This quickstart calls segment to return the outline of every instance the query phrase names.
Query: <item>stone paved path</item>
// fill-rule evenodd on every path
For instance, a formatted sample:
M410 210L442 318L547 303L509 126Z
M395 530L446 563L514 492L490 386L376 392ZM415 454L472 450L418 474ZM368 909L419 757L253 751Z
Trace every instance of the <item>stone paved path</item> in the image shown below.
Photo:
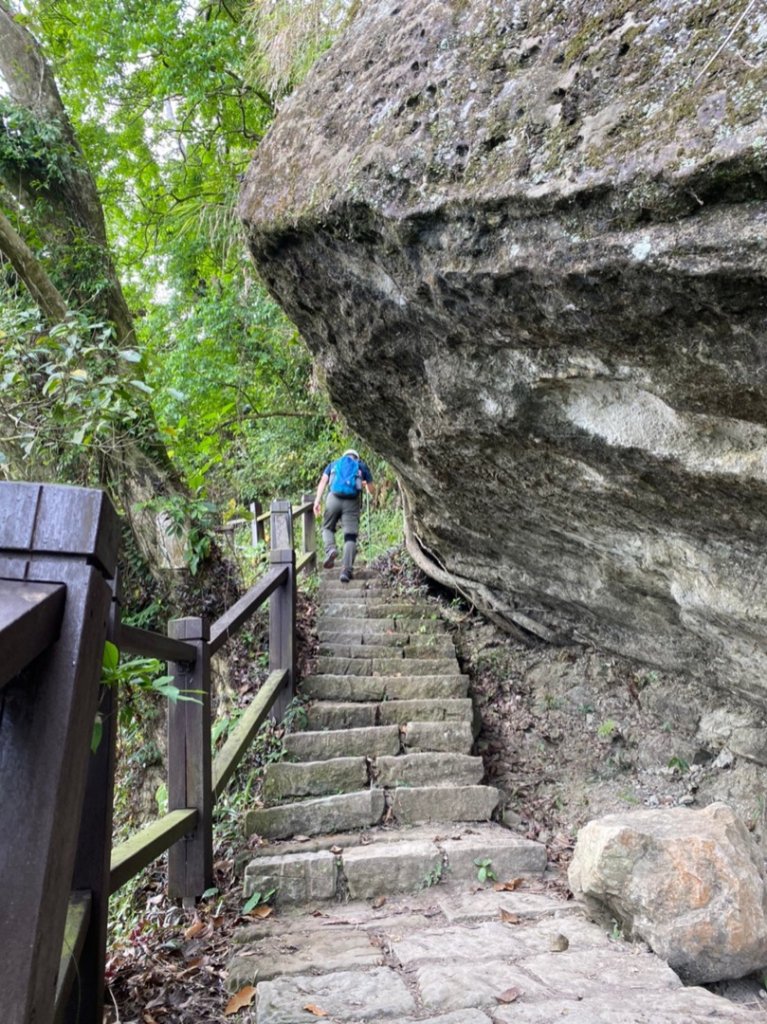
M256 985L255 1006L239 1015L250 1024L299 1024L319 1019L335 1022L420 1022L424 1024L542 1024L563 1019L571 1024L686 1024L753 1021L752 1013L700 989L685 989L668 966L641 948L612 940L574 905L552 895L546 884L545 848L518 836L491 820L498 812L501 793L482 784L482 760L471 755L474 721L465 677L461 675L450 640L429 603L397 600L364 570L346 588L326 573L321 584L319 673L303 682L302 692L311 699L305 730L287 737L287 760L269 767L264 789L265 807L250 812L247 827L266 839L245 870L245 894L275 888L278 914L241 931L229 970L229 990ZM499 891L477 879L483 864L501 882L518 881L515 891Z

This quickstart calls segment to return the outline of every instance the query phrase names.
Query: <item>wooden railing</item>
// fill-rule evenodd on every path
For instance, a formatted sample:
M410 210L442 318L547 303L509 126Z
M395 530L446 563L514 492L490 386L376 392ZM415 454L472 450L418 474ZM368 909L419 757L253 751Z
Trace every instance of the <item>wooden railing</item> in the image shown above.
M311 494L295 509L286 501L273 502L269 513L253 516L262 541L267 520L270 528L269 571L211 627L198 616L170 621L167 636L121 624L119 597L114 590L120 524L104 492L51 485L0 483L0 877L4 886L0 907L0 1020L15 1024L102 1024L108 897L163 852L168 851L168 893L190 905L212 884L212 811L258 728L270 716L280 719L294 694L296 683L295 619L297 571L316 565ZM100 683L104 644L108 638L124 652L164 659L179 689L197 691L195 700L168 704L168 813L119 846L111 848L112 806L115 767L117 694ZM265 602L269 602L269 676L216 757L212 758L210 659ZM97 709L103 723L102 739L94 755L89 747ZM293 521L300 516L303 523L301 551L297 560L293 545Z

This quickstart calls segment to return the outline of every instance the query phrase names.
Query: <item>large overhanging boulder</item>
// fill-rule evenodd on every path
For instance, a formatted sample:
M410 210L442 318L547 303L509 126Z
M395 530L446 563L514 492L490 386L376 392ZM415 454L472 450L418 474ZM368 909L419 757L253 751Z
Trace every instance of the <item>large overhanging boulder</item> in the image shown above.
M383 0L364 4L352 27L283 106L244 183L240 208L253 256L269 288L296 322L323 370L332 399L358 433L397 469L406 496L411 548L436 576L450 575L496 616L546 634L581 637L669 668L687 668L767 701L767 286L767 59L767 14L749 0L714 5L694 0L571 0L495 3L488 0Z

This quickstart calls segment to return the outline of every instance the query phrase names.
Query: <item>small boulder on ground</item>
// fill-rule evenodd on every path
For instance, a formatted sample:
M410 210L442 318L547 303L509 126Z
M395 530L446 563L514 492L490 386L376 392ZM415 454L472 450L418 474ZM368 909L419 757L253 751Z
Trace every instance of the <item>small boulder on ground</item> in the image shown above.
M700 810L672 808L609 815L589 823L580 831L569 873L569 883L576 897L583 899L593 916L606 922L615 921L626 937L642 939L687 982L700 983L739 978L767 965L767 909L762 861L758 848L742 822L726 804L717 803Z

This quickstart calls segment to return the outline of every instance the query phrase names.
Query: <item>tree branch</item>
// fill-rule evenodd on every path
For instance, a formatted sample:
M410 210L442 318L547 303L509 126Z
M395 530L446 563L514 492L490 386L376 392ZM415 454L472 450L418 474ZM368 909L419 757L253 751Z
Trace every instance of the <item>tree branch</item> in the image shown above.
M27 244L0 209L0 249L8 259L19 277L29 291L46 318L53 323L58 323L65 319L68 311L67 304Z

